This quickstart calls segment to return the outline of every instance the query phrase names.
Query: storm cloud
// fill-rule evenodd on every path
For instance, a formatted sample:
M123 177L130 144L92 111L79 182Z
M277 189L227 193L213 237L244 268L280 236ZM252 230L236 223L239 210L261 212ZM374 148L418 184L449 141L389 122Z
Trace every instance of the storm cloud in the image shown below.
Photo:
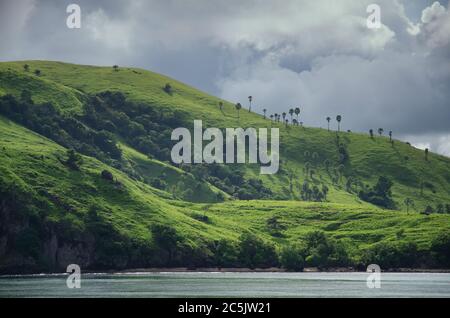
M367 7L373 0L349 1L252 0L242 1L195 0L113 1L0 0L0 60L46 59L88 64L110 65L115 64L141 67L168 75L233 102L245 103L248 95L253 95L256 110L268 109L268 113L281 112L293 107L301 107L301 117L305 125L326 127L325 117L343 116L343 128L363 132L381 127L394 132L394 136L440 153L450 155L450 15L448 1L376 0L381 9L381 29L368 29L366 25ZM78 3L82 11L82 29L68 29L65 23L67 15L66 8L69 3Z

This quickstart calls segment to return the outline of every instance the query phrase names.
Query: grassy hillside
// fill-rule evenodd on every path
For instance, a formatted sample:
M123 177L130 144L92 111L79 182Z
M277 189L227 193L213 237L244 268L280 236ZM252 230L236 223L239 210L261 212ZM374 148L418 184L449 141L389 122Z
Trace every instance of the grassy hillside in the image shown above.
M28 85L37 81L44 86L34 90L33 84L27 88L33 90L33 98L38 102L45 98L50 101L59 101L58 105L67 109L81 111L82 95L75 98L61 98L60 91L53 88L58 86L65 92L80 92L91 94L108 90L124 92L129 99L144 102L156 107L184 110L191 119L202 119L209 127L281 127L281 146L283 167L295 173L294 190L300 186L305 178L305 162L310 162L316 172L317 178L322 178L330 188L329 201L343 203L358 203L358 197L344 190L345 180L336 185L331 183L324 169L324 161L328 159L337 167L336 133L310 127L286 127L281 123L272 123L261 116L241 109L239 121L233 104L224 101L223 113L218 108L218 99L167 77L140 69L120 68L118 72L106 67L82 66L56 62L32 61L22 62L0 63L0 85L4 93L19 94L20 88L10 85L10 78L18 78ZM415 200L416 211L423 211L426 205L446 204L450 195L450 159L436 154L431 154L426 162L424 152L397 140L392 146L387 137L376 137L371 140L367 134L340 132L340 142L346 145L350 158L349 166L347 170L352 177L370 185L374 184L380 175L387 175L394 182L393 193L398 209L405 210L403 202L407 196ZM273 176L258 176L281 197L288 195L293 200L299 196L298 190L289 195L288 178L284 173ZM162 89L167 82L173 87L173 94L169 95ZM433 189L420 190L422 182L432 183ZM36 69L42 70L40 77L30 74ZM22 71L25 63L30 65L29 73ZM257 170L248 169L247 174L254 174ZM310 158L315 152L316 158Z
M434 213L430 215L419 214L427 206L450 205L450 159L430 152L427 161L423 152L397 140L392 145L386 137L371 138L364 134L335 132L309 127L286 126L241 109L239 120L233 104L225 101L222 112L218 106L218 99L172 79L142 69L120 68L118 72L110 68L41 61L0 63L0 95L12 94L19 100L24 90L30 91L33 104L51 103L62 116L80 119L91 96L107 91L120 91L131 101L157 110L180 111L186 116L186 122L201 118L209 127L280 127L282 168L277 175L261 176L257 166L247 165L240 167L247 181L261 180L265 188L272 192L263 200L232 200L232 194L215 186L212 178L199 177L197 171L182 169L159 157L146 154L135 147L120 133L115 133L116 142L123 156L116 161L106 156L83 156L79 169L71 169L67 164L67 148L0 115L0 191L2 195L0 237L2 241L0 268L7 272L15 271L60 270L70 261L94 268L114 268L167 265L210 266L214 265L249 266L248 262L238 262L247 241L240 235L251 232L269 256L271 243L281 256L284 247L305 244L302 251L306 265L327 265L318 257L320 248L308 245L310 233L319 230L331 241L322 243L334 251L344 248L350 261L326 261L332 265L356 265L379 259L386 250L399 254L412 251L416 260L443 248L435 244L438 237L450 233L450 215ZM382 174L393 182L392 197L396 207L391 210L383 209L361 199L357 192L373 187ZM319 202L305 202L301 190L306 180L309 185L329 188L327 196ZM349 158L341 164L338 147L344 147ZM405 198L414 199L414 205L406 213ZM112 173L113 181L101 176L104 170ZM162 88L169 82L173 91L169 95ZM155 179L165 180L164 186L155 185ZM416 265L437 265L417 260ZM402 262L386 262L387 266L397 266ZM254 261L261 266L278 264ZM31 66L28 72L23 69L24 64ZM39 77L33 73L37 68L41 71Z

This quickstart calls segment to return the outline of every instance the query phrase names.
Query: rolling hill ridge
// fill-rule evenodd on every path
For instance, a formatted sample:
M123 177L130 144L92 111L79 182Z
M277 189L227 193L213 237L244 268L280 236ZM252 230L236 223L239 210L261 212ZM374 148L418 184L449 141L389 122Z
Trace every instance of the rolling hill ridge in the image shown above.
M0 62L0 270L5 273L16 272L59 271L72 262L88 269L113 269L160 266L284 267L288 268L348 266L363 266L369 262L377 262L386 267L449 267L450 205L450 159L433 153L427 154L403 142L385 137L286 124L243 109L238 114L234 104L203 93L176 80L141 69L86 66L46 61ZM194 119L201 119L206 127L278 127L280 131L280 171L274 175L259 175L259 165L174 165L170 159L170 132L177 127L191 127Z

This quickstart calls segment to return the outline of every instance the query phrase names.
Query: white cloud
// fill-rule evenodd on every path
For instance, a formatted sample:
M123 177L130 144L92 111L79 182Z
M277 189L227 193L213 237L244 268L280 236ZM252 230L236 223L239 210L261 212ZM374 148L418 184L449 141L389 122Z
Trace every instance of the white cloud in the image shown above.
M446 133L441 134L435 134L413 135L405 135L400 137L404 140L408 141L415 147L423 150L427 148L434 152L450 157L450 134Z
M114 64L137 66L163 73L233 101L245 102L247 95L253 95L256 107L267 108L272 112L281 112L290 107L301 106L303 119L306 124L325 127L324 117L339 113L344 116L343 125L346 129L366 131L370 128L382 127L399 135L425 136L421 143L443 153L447 141L438 136L450 133L450 128L446 119L450 117L450 42L449 9L437 2L426 8L415 3L415 19L410 19L409 0L376 0L381 8L382 29L370 30L366 28L367 6L373 0L319 0L315 1L291 0L227 0L148 0L121 1L117 0L77 1L82 9L83 28L77 31L65 29L65 2L24 0L20 1L0 2L0 25L4 26L8 22L8 31L0 27L0 35L15 34L0 43L0 60L36 58L63 60L78 63L109 65Z
M101 42L107 47L115 49L122 49L129 50L131 37L133 36L133 27L129 23L118 20L114 20L107 16L101 8L95 11L87 14L85 18L85 27L87 30L87 34L95 41Z

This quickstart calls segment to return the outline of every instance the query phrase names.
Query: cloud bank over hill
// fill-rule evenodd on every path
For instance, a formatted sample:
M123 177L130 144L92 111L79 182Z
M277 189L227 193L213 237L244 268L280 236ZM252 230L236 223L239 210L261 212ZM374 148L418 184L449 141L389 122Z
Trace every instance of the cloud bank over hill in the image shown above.
M333 1L329 0L311 1L288 0L283 2L263 0L245 1L192 0L188 1L77 1L82 10L82 28L77 30L66 28L66 4L59 1L18 0L0 2L0 55L2 60L33 59L63 60L78 63L109 65L116 64L142 67L166 74L234 102L246 103L247 96L252 94L256 111L267 108L269 113L281 112L293 107L302 107L301 119L308 125L326 127L325 116L343 115L343 128L364 132L381 127L386 131L392 130L395 136L446 155L450 154L450 14L448 2L419 1L412 4L405 0L381 0L377 2L381 9L381 29L366 28L367 6L374 1Z

